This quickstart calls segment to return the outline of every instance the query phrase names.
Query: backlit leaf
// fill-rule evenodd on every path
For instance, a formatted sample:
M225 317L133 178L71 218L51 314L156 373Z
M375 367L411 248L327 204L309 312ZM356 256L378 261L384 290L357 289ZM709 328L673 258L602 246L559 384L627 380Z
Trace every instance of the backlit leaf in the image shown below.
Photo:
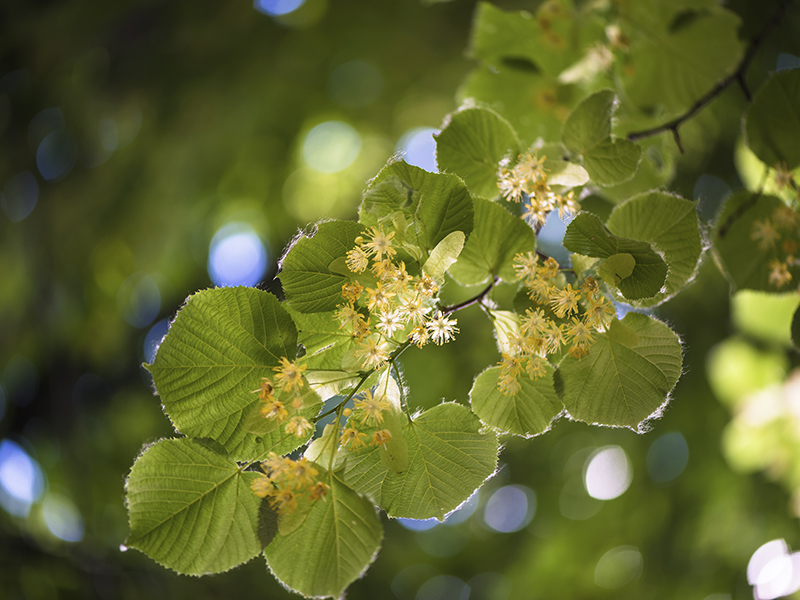
M553 419L563 410L563 406L555 392L553 385L553 368L548 366L544 377L534 380L530 379L526 372L517 377L521 387L516 394L504 394L498 387L500 367L491 367L480 374L475 381L470 392L470 399L473 411L484 423L501 431L525 437L532 437L548 430Z
M613 210L606 224L609 230L616 235L646 240L661 253L669 268L665 283L665 290L651 299L640 300L636 305L643 306L652 306L660 303L676 294L694 277L700 262L703 249L703 243L695 203L673 195L662 192L650 192L630 199Z
M800 105L800 69L781 71L772 75L768 81L758 90L747 112L744 127L747 145L758 157L763 162L772 168L782 164L790 170L800 165Z
M262 377L274 375L273 367L278 366L281 356L293 361L296 353L296 329L289 315L273 295L256 289L236 287L207 290L191 296L176 318L162 344L150 369L166 412L179 432L195 437L208 437L222 444L234 458L248 459L274 446L284 434L278 430L260 439L245 430L244 421L260 401L253 391L258 389ZM306 408L312 416L320 404L317 398L310 397ZM286 451L297 445L298 441L290 439L279 447Z
M572 418L592 424L627 427L642 431L647 420L658 415L681 373L682 355L680 342L677 335L662 323L645 315L630 312L621 323L632 331L623 337L599 335L588 355L579 359L568 356L559 365L554 378L556 391Z
M252 558L260 553L269 540L259 538L260 522L265 518L260 512L261 500L250 489L250 483L257 476L257 472L243 471L232 459L197 440L183 438L160 441L146 449L136 460L126 483L127 504L130 523L130 534L126 542L128 546L140 549L159 563L182 574L200 575L225 571Z
M317 224L315 233L311 236L302 235L295 241L282 259L280 277L287 300L293 309L302 313L310 313L330 311L342 302L341 291L342 286L349 278L341 273L331 271L330 266L336 259L344 257L348 251L354 247L356 237L362 233L362 227L357 223L346 221L330 221Z
M659 293L667 276L667 265L659 255L655 253L649 244L634 240L613 235L594 214L581 211L568 226L563 241L564 246L570 251L587 256L605 258L620 254L630 254L635 259L636 264L631 275L621 280L618 287L627 300L636 300L652 297Z
M462 109L452 114L445 126L439 134L435 135L437 163L441 171L454 173L462 177L473 194L486 198L498 196L498 171L500 161L505 157L515 158L519 152L519 142L515 133L507 121L493 111L483 108L473 107Z
M459 282L465 285L475 285L489 281L495 276L509 282L517 280L512 262L516 254L535 250L535 236L533 230L521 219L510 214L501 204L476 197L474 201L475 211L475 228L459 257L458 261L450 268L450 274Z
M347 586L362 575L377 555L383 535L382 527L373 505L355 492L342 481L340 473L330 473L322 471L317 479L331 486L325 499L311 502L303 496L299 502L312 504L301 526L294 528L286 535L278 534L265 551L268 566L277 579L290 589L307 596L338 598Z

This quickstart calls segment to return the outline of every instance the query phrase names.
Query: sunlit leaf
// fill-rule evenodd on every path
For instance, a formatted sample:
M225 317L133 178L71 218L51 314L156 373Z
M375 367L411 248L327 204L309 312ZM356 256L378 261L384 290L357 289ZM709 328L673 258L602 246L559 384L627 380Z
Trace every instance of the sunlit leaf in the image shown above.
M602 90L588 97L575 108L564 125L562 133L562 142L567 149L583 156L583 164L591 179L596 184L602 186L617 185L632 178L636 172L642 153L637 145L625 139L613 139L611 135L611 120L615 109L616 95L612 90Z
M330 271L330 265L334 260L344 257L348 251L354 247L356 237L363 232L359 223L347 221L330 221L318 224L312 236L301 235L292 245L281 262L281 271L279 276L288 301L292 308L301 313L309 313L331 311L341 302L341 287L348 279L345 275Z
M800 165L800 105L800 70L792 69L774 73L770 78L757 92L747 112L744 127L747 145L758 157L763 162L772 167L783 165L790 170Z
M475 212L475 229L466 244L457 261L450 269L450 273L456 280L465 285L475 285L489 281L495 276L507 281L516 281L513 260L516 254L535 250L535 236L533 230L521 219L512 215L501 204L478 198L474 200Z
M756 194L745 191L739 191L730 196L726 201L718 218L713 237L714 249L723 268L735 289L749 289L775 292L788 290L787 281L780 287L769 279L774 265L785 261L786 255L778 240L768 243L758 237L758 224L775 226L781 220L773 221L777 210L782 210L787 206L778 198ZM797 282L800 277L800 266L787 266L793 282Z
M619 236L647 240L661 255L667 264L668 270L664 290L651 299L639 300L638 306L652 306L660 303L676 294L695 276L703 250L703 242L695 203L673 195L662 192L650 192L633 198L615 208L606 224L611 233Z
M626 335L621 341L619 336L612 340L609 336L598 335L587 356L579 359L568 356L560 363L554 378L556 391L572 418L592 424L628 427L640 431L648 419L658 415L680 375L682 363L681 345L677 335L662 323L643 314L629 313L621 322L638 337L638 344L634 335Z
M160 441L146 449L136 460L126 483L127 502L131 532L125 544L139 549L161 564L183 574L200 575L225 571L256 556L270 540L259 537L260 524L266 517L260 514L261 500L248 487L258 473L244 471L229 457L200 441L185 438Z
M483 108L473 107L462 109L452 114L442 131L436 137L436 149L437 163L441 171L454 173L462 177L473 194L486 198L498 196L498 171L500 161L507 156L514 160L519 152L519 142L515 133L507 121L493 111Z
M525 372L518 377L520 388L516 394L504 394L498 387L500 367L491 367L477 377L470 392L470 399L473 411L484 423L501 431L530 438L549 430L552 420L563 410L563 406L556 394L553 385L553 368L547 367L545 376L532 381Z
M374 506L355 492L342 481L339 473L330 473L322 471L317 479L331 486L325 499L310 502L304 496L299 502L311 504L302 525L285 535L280 534L275 537L265 551L268 566L277 579L290 589L307 596L339 597L347 586L361 576L375 558L383 536L383 531Z
M655 253L648 243L620 237L613 235L593 213L580 212L567 228L563 241L565 247L572 252L592 257L605 258L620 254L630 254L635 259L636 263L631 275L621 280L618 286L622 294L629 300L636 300L652 297L659 293L667 276L667 266L661 257Z
M274 447L285 436L277 430L261 438L246 432L244 421L259 402L253 391L258 389L262 377L275 375L273 369L282 357L293 360L296 353L296 330L291 318L274 296L264 291L241 287L206 290L191 296L179 313L162 344L150 369L166 412L178 431L190 436L211 438L222 444L233 457L247 459ZM319 399L310 396L306 408L312 416L319 405ZM287 451L297 445L298 441L290 439L279 448Z
M421 519L436 517L440 520L466 500L494 471L497 461L498 443L494 433L481 432L481 423L468 409L458 404L445 403L419 414L405 427L404 436L408 446L408 467L401 473L392 473L381 460L377 449L344 452L345 480L358 491L367 495L392 517Z
M626 32L632 40L629 54L630 62L619 66L629 99L639 107L648 108L664 105L669 113L678 113L687 109L713 87L716 83L734 70L742 55L743 45L738 36L740 18L732 12L718 7L714 7L693 14L682 26L669 30L669 21L660 22L656 27L656 31L636 19L625 19ZM650 3L646 1L642 5L650 8Z
M390 214L389 209L400 209L409 222L409 230L406 235L410 242L417 245L428 253L449 234L455 231L461 231L468 236L473 227L473 214L471 197L463 181L457 175L432 173L400 161L391 161L372 181L362 200L360 211L362 222L372 222L378 214ZM386 200L387 192L394 200ZM406 200L401 200L404 191ZM376 193L385 188L386 192Z

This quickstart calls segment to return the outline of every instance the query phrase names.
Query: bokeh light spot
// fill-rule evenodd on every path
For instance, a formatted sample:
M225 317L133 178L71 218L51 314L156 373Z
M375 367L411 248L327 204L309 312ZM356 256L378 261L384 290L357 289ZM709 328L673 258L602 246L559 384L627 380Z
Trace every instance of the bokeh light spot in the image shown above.
M436 143L433 135L440 131L433 128L416 128L406 132L400 139L397 146L397 151L402 153L404 161L427 171L436 173L438 170L436 159Z
M470 588L465 582L458 578L450 575L439 575L430 579L421 585L416 595L416 600L468 600L470 593Z
M755 551L748 564L747 571L748 583L754 587L754 596L760 600L771 600L782 596L786 596L800 590L800 552L790 553L789 548L782 538L765 543Z
M0 444L0 504L8 512L13 515L23 517L27 516L31 505L39 499L44 489L44 476L37 462L18 444L6 438Z
M360 134L351 126L341 121L327 121L316 126L307 133L303 145L303 157L309 166L319 171L327 173L335 173L343 170L351 165L357 158L361 149L362 142Z
M37 204L39 193L38 184L34 175L30 171L25 171L11 178L4 187L0 196L0 203L5 214L13 222L18 222L24 219L31 214Z
M158 349L164 337L167 333L169 328L169 319L162 319L153 325L148 332L145 339L143 348L145 361L150 364L152 364L154 360Z
M64 178L72 170L77 160L77 144L71 135L64 130L57 130L47 135L39 145L36 154L36 160L37 166L43 178L48 181L54 182Z
M599 559L595 571L595 584L606 589L617 589L637 579L641 573L643 564L642 555L635 546L619 546L610 550Z
M608 500L616 498L627 490L632 480L632 468L624 450L618 446L609 446L597 449L587 460L584 472L584 484L587 492L591 497L601 500Z
M510 579L504 575L494 572L484 572L473 577L466 583L470 588L470 600L507 600L511 597L512 583Z
M70 499L58 494L47 494L43 507L43 516L45 523L52 534L56 537L67 542L78 542L82 540L84 535L84 524L80 512Z
M213 237L209 247L208 272L213 283L218 287L233 286L254 286L262 280L266 271L269 259L267 249L258 234L246 223L234 222L221 227Z
M484 521L488 527L495 531L506 533L517 531L528 525L536 510L536 499L534 491L520 485L509 485L497 489L488 500L484 510Z
M379 97L383 87L383 79L380 73L371 63L360 60L353 60L340 65L331 72L327 87L329 95L336 101L342 105L355 108L369 105Z
M294 11L304 4L305 0L254 0L253 6L258 11L269 16L278 16L285 15Z
M109 118L102 118L98 124L98 134L102 147L109 153L116 150L119 140L119 133L115 122Z
M444 521L444 525L452 526L460 524L466 521L470 518L477 508L479 503L479 492L476 490L465 502L448 516Z
M676 479L684 470L688 462L689 454L688 446L683 435L678 432L671 432L658 437L651 445L647 454L647 469L652 480L657 483L665 483Z
M403 527L412 531L426 531L435 527L441 523L436 518L422 519L399 518L397 520Z
M56 131L65 129L66 125L64 116L62 110L56 106L51 108L44 109L31 119L27 130L28 143L31 151L35 152L45 137L51 133Z
M151 324L158 315L161 305L161 297L159 287L152 277L136 273L129 277L121 284L117 296L118 307L121 315L128 323L138 328L144 328Z

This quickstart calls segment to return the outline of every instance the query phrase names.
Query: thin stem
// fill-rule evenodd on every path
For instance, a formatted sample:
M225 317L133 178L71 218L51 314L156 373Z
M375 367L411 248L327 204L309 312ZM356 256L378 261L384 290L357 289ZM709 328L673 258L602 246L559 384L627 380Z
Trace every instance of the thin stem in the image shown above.
M707 93L699 99L682 115L657 127L629 133L626 138L631 141L636 141L670 131L681 153L685 154L678 129L683 123L693 117L709 104L730 85L735 82L739 84L748 102L752 101L752 96L745 82L745 74L757 51L771 32L779 24L792 0L781 0L774 15L765 25L756 37L752 39L742 59L736 69L727 77L721 80Z
M440 308L441 312L446 315L480 302L492 291L494 287L499 281L499 277L494 277L490 284L476 296L460 303Z

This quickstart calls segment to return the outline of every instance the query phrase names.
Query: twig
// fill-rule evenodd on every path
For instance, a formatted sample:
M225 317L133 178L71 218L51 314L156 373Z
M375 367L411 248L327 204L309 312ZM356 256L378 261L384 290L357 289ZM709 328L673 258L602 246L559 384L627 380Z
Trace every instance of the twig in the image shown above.
M449 314L477 303L483 300L492 290L499 280L499 278L495 277L486 288L479 293L479 294L472 298L457 304L440 308L441 312L445 315Z
M735 71L725 78L721 80L706 94L698 100L684 113L678 117L662 125L649 129L633 132L627 135L627 140L634 141L657 135L670 130L681 154L685 153L678 130L679 126L699 112L719 95L733 82L737 82L742 90L748 102L752 101L752 96L745 82L745 74L756 53L764 41L772 31L781 21L787 8L793 0L781 0L775 14L766 24L758 35L752 39L743 57Z

